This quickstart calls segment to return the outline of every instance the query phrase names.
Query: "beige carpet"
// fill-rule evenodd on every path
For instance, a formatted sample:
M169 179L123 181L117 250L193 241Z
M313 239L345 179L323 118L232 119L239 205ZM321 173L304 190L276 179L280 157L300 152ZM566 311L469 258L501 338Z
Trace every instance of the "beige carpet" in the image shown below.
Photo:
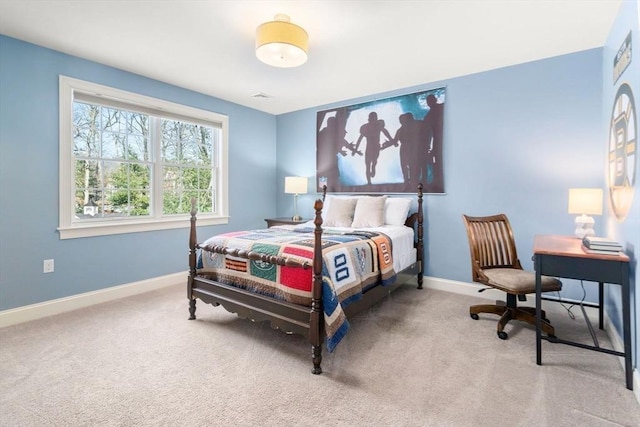
M290 336L198 301L197 321L189 321L185 288L177 286L28 323L0 329L0 426L433 426L640 426L640 408L632 392L625 388L623 369L616 357L543 342L543 366L536 366L534 330L519 323L509 326L509 341L498 340L495 333L496 316L484 315L478 322L469 318L467 306L483 300L444 292L403 287L381 304L352 320L352 328L333 354L324 353L322 376L311 375L310 346L300 336ZM588 332L581 322L571 320L558 304L545 304L559 337L588 339ZM601 345L610 345L604 334L600 333Z

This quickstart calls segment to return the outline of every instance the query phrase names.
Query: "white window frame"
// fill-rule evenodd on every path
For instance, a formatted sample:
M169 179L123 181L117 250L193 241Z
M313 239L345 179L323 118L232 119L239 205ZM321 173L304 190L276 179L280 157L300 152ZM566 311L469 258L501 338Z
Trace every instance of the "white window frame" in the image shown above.
M215 177L216 187L214 204L216 213L198 213L198 225L214 225L227 224L229 219L228 186L228 116L178 104L60 75L59 82L60 133L59 138L59 227L60 239L66 239L139 232L190 227L190 214L162 216L162 211L155 210L153 216L140 218L111 219L107 221L74 221L73 201L75 193L73 141L73 111L74 93L80 93L105 98L138 106L144 109L165 112L171 115L208 123L220 129L221 139L214 149L216 153L216 173ZM157 199L161 187L154 184L153 193ZM156 163L156 168L161 164Z

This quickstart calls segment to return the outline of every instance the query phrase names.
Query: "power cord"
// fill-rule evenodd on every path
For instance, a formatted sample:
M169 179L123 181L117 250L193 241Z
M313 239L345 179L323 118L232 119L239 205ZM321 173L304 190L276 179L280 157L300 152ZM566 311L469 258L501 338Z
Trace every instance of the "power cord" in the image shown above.
M556 291L558 297L558 301L562 307L566 310L570 319L575 320L576 320L576 317L572 310L576 305L582 306L583 303L586 298L586 290L584 286L584 284L582 280L580 280L581 287L583 291L583 295L580 301L578 302L571 303L571 304L567 306L563 301L559 291Z

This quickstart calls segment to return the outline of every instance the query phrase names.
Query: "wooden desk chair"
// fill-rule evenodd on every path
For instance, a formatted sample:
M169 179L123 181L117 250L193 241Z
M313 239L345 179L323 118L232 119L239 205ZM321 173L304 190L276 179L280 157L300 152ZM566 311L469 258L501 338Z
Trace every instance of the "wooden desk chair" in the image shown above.
M504 329L507 323L513 319L524 321L535 326L535 307L517 307L517 298L522 301L526 300L526 294L535 294L535 273L523 270L517 255L515 242L510 224L505 214L483 217L472 217L463 215L468 237L471 257L472 280L502 291L507 294L506 304L500 301L495 304L486 304L470 306L470 317L478 321L480 313L492 313L500 316L497 327L497 334L500 339L506 340L508 336ZM542 292L560 291L562 287L561 282L555 278L542 276ZM555 336L554 331L543 310L542 315L542 329L548 336ZM488 289L483 287L479 292Z

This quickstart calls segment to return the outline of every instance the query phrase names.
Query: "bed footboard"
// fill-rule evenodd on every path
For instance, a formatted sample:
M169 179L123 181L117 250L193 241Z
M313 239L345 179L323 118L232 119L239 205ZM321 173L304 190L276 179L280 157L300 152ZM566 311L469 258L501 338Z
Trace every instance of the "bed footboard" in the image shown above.
M324 317L322 299L322 200L316 200L314 207L316 212L314 222L314 246L313 263L303 262L287 257L269 255L251 251L232 249L221 246L203 246L197 243L196 222L196 210L195 200L192 201L189 247L189 273L187 290L189 302L189 320L196 319L196 298L215 306L221 305L228 311L255 321L268 321L272 327L287 332L302 334L308 337L312 347L312 358L313 366L312 373L321 374L322 350L324 331ZM209 278L197 275L197 253L198 249L225 255L296 268L313 269L312 298L311 307L305 307L277 300L223 284Z

